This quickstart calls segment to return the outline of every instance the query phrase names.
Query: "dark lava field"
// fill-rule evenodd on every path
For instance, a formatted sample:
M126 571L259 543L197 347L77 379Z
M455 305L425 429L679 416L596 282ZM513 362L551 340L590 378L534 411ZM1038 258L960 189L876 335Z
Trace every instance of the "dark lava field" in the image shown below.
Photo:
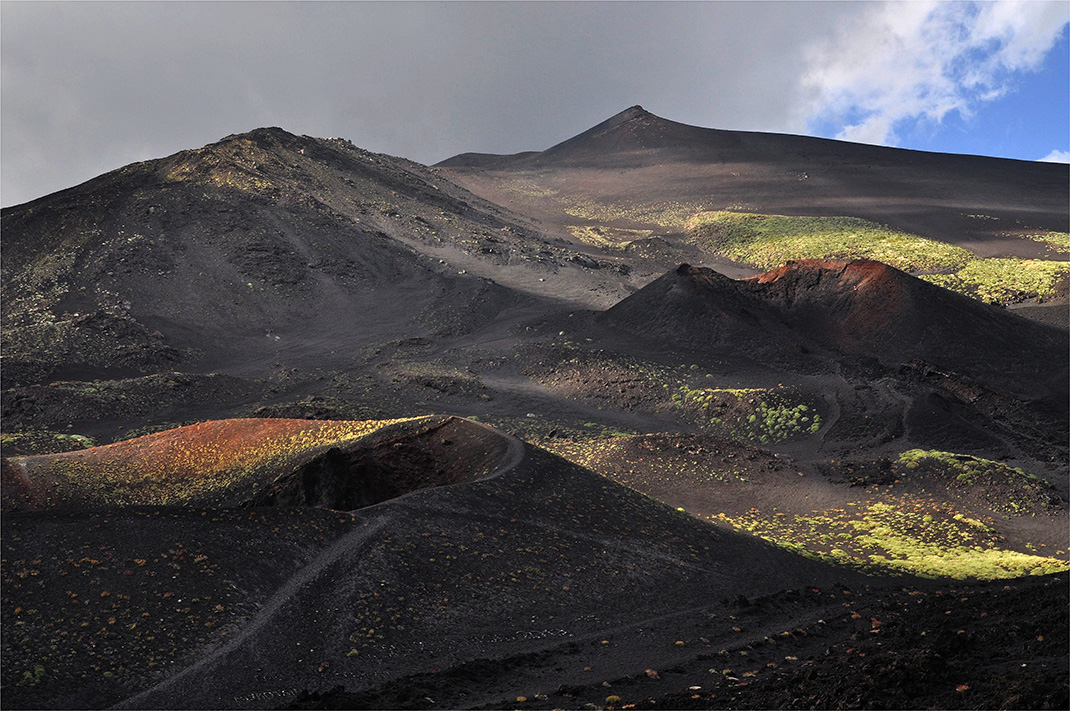
M819 139L688 127L633 107L547 150L507 156L464 154L431 166L269 127L116 171L2 212L2 461L0 706L5 709L141 708L596 709L870 708L1067 709L1070 678L1070 450L1070 173L1065 165L907 151Z

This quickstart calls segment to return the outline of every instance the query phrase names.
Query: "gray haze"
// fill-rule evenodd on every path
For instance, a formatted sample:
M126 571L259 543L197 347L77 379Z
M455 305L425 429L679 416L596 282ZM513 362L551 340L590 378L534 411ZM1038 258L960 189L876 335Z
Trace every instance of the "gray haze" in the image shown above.
M365 148L431 163L465 151L508 153L547 148L636 103L669 119L707 127L802 133L817 114L828 84L842 101L842 76L827 42L864 41L840 30L873 13L877 3L748 2L658 3L2 3L2 61L2 205L17 204L78 183L121 165L203 145L227 135L269 125L316 136L342 136Z
M295 133L348 138L360 147L432 163L464 151L509 153L549 147L636 103L671 119L707 126L794 132L803 129L795 89L804 41L858 8L849 4L753 3L354 3L137 3L4 3L2 13L2 204L18 204L134 161L158 157L260 126L276 125Z

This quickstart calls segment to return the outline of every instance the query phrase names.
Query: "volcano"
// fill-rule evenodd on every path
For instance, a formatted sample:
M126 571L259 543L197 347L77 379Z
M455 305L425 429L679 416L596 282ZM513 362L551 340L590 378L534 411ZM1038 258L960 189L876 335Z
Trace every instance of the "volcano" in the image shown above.
M505 156L464 154L432 167L364 150L346 141L262 128L128 167L2 212L2 472L0 655L2 708L601 708L1066 706L1068 526L1070 486L1067 329L1043 324L1066 311L1067 172L1061 166L890 149L795 136L716 130L667 121L636 106L544 151Z
M699 128L659 117L635 105L600 124L546 150L506 156L463 154L437 164L441 174L482 196L547 222L567 226L588 215L621 227L654 230L670 236L681 231L683 222L693 211L736 209L788 215L852 215L941 241L968 246L984 256L1000 254L1035 256L1044 251L1018 237L1023 223L1038 229L1066 231L1070 220L1067 207L1067 172L1065 167L1043 163L897 149L791 135Z
M804 260L744 280L733 280L711 269L683 264L607 310L601 317L605 323L675 347L698 349L748 348L753 351L818 352L870 358L893 368L916 359L943 370L1012 381L1024 392L1040 382L1042 392L1052 392L1052 383L1065 381L1068 363L1061 331L950 292L878 262L868 260L840 261Z

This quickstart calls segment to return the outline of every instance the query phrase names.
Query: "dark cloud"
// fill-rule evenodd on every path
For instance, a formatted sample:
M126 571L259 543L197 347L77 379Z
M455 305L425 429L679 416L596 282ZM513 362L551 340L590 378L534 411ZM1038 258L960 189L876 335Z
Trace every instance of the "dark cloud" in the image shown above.
M278 125L294 132L345 136L363 147L431 163L462 151L512 152L548 147L635 103L667 117L702 125L788 131L801 127L791 105L791 87L808 26L811 37L854 8L838 4L813 6L785 3L4 3L2 22L2 92L3 204L15 204L81 181L131 161L156 157L262 125Z
M635 103L670 119L703 126L766 131L804 132L820 88L804 81L813 48L835 32L871 10L871 3L740 2L680 3L445 3L81 3L7 3L2 5L2 203L9 206L60 189L132 161L157 157L260 126L277 125L297 133L344 136L362 147L432 163L463 151L508 152L546 148Z

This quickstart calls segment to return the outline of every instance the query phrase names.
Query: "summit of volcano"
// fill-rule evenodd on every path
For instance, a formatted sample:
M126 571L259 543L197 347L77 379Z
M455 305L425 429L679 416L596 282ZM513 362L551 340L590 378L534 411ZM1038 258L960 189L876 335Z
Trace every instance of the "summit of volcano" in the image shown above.
M1067 231L1068 217L1065 165L889 148L801 136L704 128L673 122L634 105L600 124L546 150L512 155L463 154L436 164L441 174L481 196L564 229L595 223L623 230L649 230L675 243L690 215L705 210L731 210L793 216L854 216L934 240L965 246L982 256L1009 255L1028 257L1044 254L1044 249L1020 237L1032 231Z

